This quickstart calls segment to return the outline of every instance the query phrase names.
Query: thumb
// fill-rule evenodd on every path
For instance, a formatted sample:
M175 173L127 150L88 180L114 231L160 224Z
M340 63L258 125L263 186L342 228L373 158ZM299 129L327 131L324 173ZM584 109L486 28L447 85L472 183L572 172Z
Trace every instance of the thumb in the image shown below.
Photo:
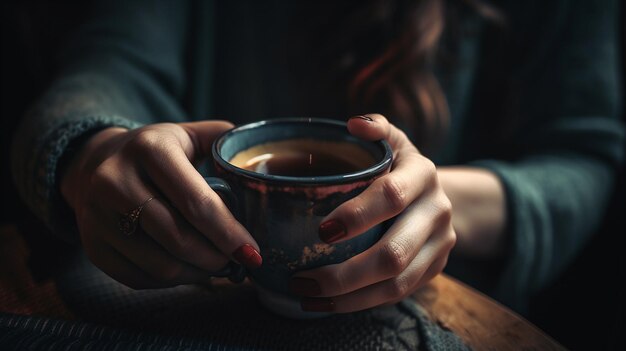
M362 139L371 141L375 141L383 139L387 139L390 131L390 124L386 118L379 114L367 114L365 115L360 115L352 117L348 120L348 129L351 134Z
M383 139L387 140L392 148L395 150L410 142L404 133L388 121L383 115L377 114L368 114L351 117L348 121L348 129L351 134L359 138L371 141L375 141Z
M191 155L188 155L191 160L196 160L211 156L211 151L212 145L215 139L225 132L233 128L235 126L231 122L220 120L214 121L200 121L196 122L180 123L180 126L188 133L193 145L193 150Z

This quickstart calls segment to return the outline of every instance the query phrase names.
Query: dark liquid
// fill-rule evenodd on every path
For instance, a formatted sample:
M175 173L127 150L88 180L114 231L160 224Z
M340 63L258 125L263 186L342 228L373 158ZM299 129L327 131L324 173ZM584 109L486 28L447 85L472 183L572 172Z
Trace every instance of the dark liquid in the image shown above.
M329 154L319 153L290 152L283 154L278 153L269 155L263 155L268 158L262 158L258 161L248 164L244 168L255 172L274 175L301 177L326 176L356 172L362 168L357 165L353 164Z
M298 177L304 177L327 176L351 173L365 169L375 164L374 158L367 151L353 143L346 142L322 141L311 139L291 139L257 145L236 154L230 161L235 166L252 171L265 174Z

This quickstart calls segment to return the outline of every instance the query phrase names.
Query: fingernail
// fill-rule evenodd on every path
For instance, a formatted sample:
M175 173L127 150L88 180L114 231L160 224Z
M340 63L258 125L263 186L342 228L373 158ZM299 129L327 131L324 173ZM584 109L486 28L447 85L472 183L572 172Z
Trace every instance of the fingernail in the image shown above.
M332 299L328 298L303 298L301 301L301 306L302 310L306 311L317 312L331 312L335 310L335 303Z
M241 264L248 268L252 269L260 267L262 264L262 258L258 251L254 247L249 244L244 244L234 251L232 254L236 261Z
M321 224L319 228L319 236L321 240L329 244L333 243L339 240L347 235L346 227L340 222L336 220L330 220Z
M364 115L360 115L356 116L350 117L350 119L360 119L364 120L368 122L372 122L373 120L372 118Z
M321 289L318 282L314 279L298 277L292 277L289 282L289 288L291 292L297 295L304 296L316 296L321 294Z

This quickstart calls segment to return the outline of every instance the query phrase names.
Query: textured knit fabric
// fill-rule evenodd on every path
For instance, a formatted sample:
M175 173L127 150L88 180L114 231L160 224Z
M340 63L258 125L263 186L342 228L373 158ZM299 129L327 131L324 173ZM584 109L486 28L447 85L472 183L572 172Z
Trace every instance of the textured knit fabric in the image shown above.
M505 257L497 262L476 262L452 256L447 271L523 313L528 297L554 278L584 245L600 221L614 182L614 170L623 160L624 127L619 123L618 72L616 41L617 1L546 1L500 1L495 4L508 19L499 27L470 9L462 10L458 43L450 53L457 59L453 65L439 65L436 71L446 95L452 117L445 148L431 155L438 165L467 164L489 169L499 177L506 191L508 248ZM96 2L93 18L78 30L62 55L59 78L38 105L23 122L14 146L13 171L21 194L34 211L60 234L71 240L72 217L68 211L56 211L64 207L58 193L56 164L69 142L84 132L109 126L131 127L145 123L219 118L241 123L265 118L289 116L319 116L346 119L348 110L337 91L340 85L324 62L324 39L332 39L333 32L315 42L310 36L293 35L308 28L319 28L328 14L308 3L275 1L247 2L178 1L174 2ZM446 31L443 42L454 36Z
M31 349L52 350L84 349L99 350L127 349L140 350L360 350L469 350L457 336L430 321L413 300L409 299L393 306L382 307L357 313L337 315L314 320L292 320L277 316L264 309L258 302L251 286L210 287L198 286L181 286L175 288L139 291L133 290L111 279L90 263L85 256L78 254L71 265L56 278L59 292L72 311L81 321L64 321L47 318L9 315L0 313L0 344L3 349L27 350Z

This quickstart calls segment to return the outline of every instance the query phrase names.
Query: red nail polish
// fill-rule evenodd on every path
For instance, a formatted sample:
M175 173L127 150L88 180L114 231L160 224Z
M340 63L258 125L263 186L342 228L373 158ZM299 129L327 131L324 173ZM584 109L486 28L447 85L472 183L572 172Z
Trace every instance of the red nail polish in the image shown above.
M306 311L317 312L331 312L335 310L335 303L332 299L328 298L303 298L301 301L301 306L302 310Z
M262 258L258 251L252 246L248 244L244 244L234 251L232 255L237 262L243 265L247 268L253 269L262 266Z
M356 118L364 120L368 122L373 122L373 119L370 117L363 115L360 115L356 116L350 117L350 119L354 119Z
M292 277L289 282L289 288L291 292L297 295L304 296L317 296L321 294L321 289L318 282L314 279L298 277Z
M319 236L321 240L329 244L333 243L339 240L347 235L346 227L340 222L336 220L330 220L321 224L319 228Z

